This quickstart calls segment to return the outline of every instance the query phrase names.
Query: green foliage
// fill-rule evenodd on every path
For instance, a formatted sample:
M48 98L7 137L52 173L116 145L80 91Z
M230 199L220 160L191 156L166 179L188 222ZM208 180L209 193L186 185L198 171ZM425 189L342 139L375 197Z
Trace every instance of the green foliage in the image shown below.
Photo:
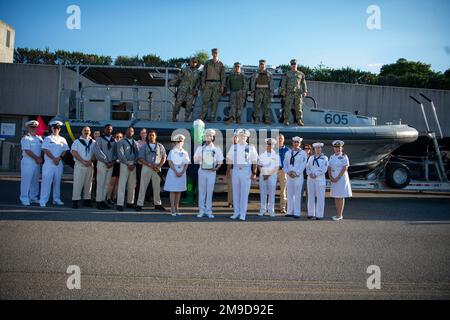
M142 60L144 65L150 67L161 67L166 66L166 62L163 60L158 56L154 54L149 54L144 56L143 55Z
M348 67L337 69L331 68L321 65L313 68L302 65L297 68L306 74L306 80L361 84L425 88L450 90L450 68L444 72L436 72L431 69L431 65L421 62L409 61L402 58L391 64L383 65L378 75L370 72L353 69ZM186 57L172 58L166 61L155 54L144 55L141 59L139 55L133 56L119 56L114 60L109 56L105 56L60 50L52 52L47 48L43 50L38 49L20 48L16 48L14 54L14 62L28 64L69 65L108 65L125 66L170 67L180 68L185 64L189 62L190 57ZM193 56L199 60L199 64L203 64L210 59L209 53L204 50L196 51ZM280 68L285 72L290 69L290 65L281 65Z
M440 72L436 72L431 69L431 65L420 62L410 61L403 59L398 59L396 63L385 65L381 68L378 81L379 85L409 87L415 87L439 89L443 89L450 90L450 85L447 74L448 70L443 74Z
M119 66L144 66L144 61L137 55L135 56L130 57L128 56L118 56L115 61L114 64L114 65Z
M201 51L197 51L194 55L198 60L199 65L204 65L210 58L210 56L208 52L204 50L199 50Z

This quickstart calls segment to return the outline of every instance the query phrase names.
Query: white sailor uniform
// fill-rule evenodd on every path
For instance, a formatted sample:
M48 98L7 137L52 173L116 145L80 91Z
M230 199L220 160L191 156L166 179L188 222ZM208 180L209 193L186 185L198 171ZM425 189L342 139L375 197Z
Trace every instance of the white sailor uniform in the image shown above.
M81 194L83 190L83 200L91 200L92 185L93 175L93 163L88 167L81 163L74 157L75 164L74 167L74 182L73 187L72 200L75 201L81 200ZM90 137L86 139L81 137L72 144L71 151L76 151L83 161L91 161L93 160L95 145L95 141Z
M28 134L21 139L22 156L21 165L21 175L20 196L20 200L23 204L28 205L32 202L39 202L39 183L40 165L36 163L34 159L29 156L25 151L31 151L35 156L41 157L41 148L43 141L42 137L38 136L33 136L30 134Z
M53 184L53 202L61 202L60 196L60 192L61 182L63 170L63 161L61 160L58 165L55 165L53 161L45 154L44 157L44 163L42 171L42 180L41 187L40 202L41 206L45 206L49 199L50 195L50 191ZM69 147L65 138L60 136L50 135L45 138L42 145L42 149L47 150L55 157L60 157L62 153L68 151Z
M328 157L322 154L319 156L311 155L307 163L306 168L306 172L308 176L307 182L308 196L308 216L310 217L323 218L324 216L325 199L326 189L326 179L325 175L328 169ZM311 177L312 174L314 174L315 178Z
M278 171L280 167L280 157L277 153L273 151L269 153L266 151L259 156L258 164L260 167L260 174L259 181L261 201L260 215L262 216L267 213L274 217L275 214L274 206L275 204L275 197L276 187L277 183ZM270 176L266 181L264 178L264 176Z
M248 200L251 186L252 166L253 163L257 164L258 158L258 154L255 147L246 143L244 144L238 143L231 147L227 155L227 163L233 164L232 177L233 202L234 214L232 218L238 218L245 221L248 207Z
M301 150L290 150L286 153L284 162L283 169L287 175L287 196L288 200L287 211L287 215L291 216L300 217L301 213L302 190L304 179L304 171L306 166L307 160L307 155L305 151ZM292 178L287 174L292 171L297 175L295 178Z
M340 180L336 183L331 183L331 197L336 198L345 198L352 197L352 191L348 171L340 178ZM343 168L350 165L347 155L341 153L337 155L335 154L330 157L329 162L329 166L331 169L331 174L333 178L337 177Z
M170 168L169 168L164 186L164 190L170 192L183 192L187 190L187 184L186 171L182 177L177 177L175 172ZM190 164L190 158L186 150L183 149L176 146L169 153L167 160L172 161L175 168L178 172L183 172L185 164Z
M214 168L218 166L216 165L224 160L223 154L220 148L211 143L212 144L198 147L194 155L194 162L200 166L198 173L198 181L199 203L199 217L206 215L212 218L212 201L215 183L216 181L216 171L207 170L210 166L210 162L213 162Z

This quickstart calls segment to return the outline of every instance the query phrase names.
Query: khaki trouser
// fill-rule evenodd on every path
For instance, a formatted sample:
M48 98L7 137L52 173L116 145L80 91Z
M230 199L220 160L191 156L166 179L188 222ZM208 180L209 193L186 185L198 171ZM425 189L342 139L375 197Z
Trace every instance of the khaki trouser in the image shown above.
M97 177L96 184L97 182L96 193L96 202L102 202L106 200L107 191L109 186L113 171L113 167L112 167L108 169L104 163L98 160L97 165Z
M144 204L147 188L151 180L152 183L153 195L153 201L155 206L162 204L160 197L160 185L161 179L158 174L151 168L147 166L143 165L141 173L140 187L139 191L139 195L137 203L137 207L138 206L142 207Z
M83 190L83 200L91 200L92 183L93 177L93 166L86 167L78 162L75 162L73 180L74 178L73 191L72 200L75 201L81 200L81 194Z
M278 172L278 179L280 186L280 208L282 209L286 209L287 203L287 196L286 192L287 176L286 174L281 168Z
M132 204L134 203L136 184L136 168L132 171L129 170L127 165L120 163L120 172L118 190L117 206L124 206L125 196L125 190L127 190L127 203Z

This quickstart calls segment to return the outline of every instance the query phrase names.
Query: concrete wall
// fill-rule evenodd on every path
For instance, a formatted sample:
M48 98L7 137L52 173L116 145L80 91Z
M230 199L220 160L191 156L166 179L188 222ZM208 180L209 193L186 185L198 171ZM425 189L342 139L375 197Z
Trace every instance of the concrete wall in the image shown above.
M59 68L52 66L31 65L9 64L0 64L0 114L9 114L32 115L51 116L57 114L58 90Z
M15 30L10 26L5 23L1 20L0 21L0 63L12 63L13 61L14 52L15 34ZM9 47L7 47L7 34L9 30Z
M353 112L358 109L361 115L373 116L378 118L378 124L383 124L387 122L397 122L400 118L405 123L410 125L422 131L426 128L419 105L412 101L409 97L411 95L424 102L426 101L418 95L423 93L434 101L444 135L450 138L450 91L410 88L392 87L357 85L340 83L320 82L310 81L308 84L308 91L317 101L319 107L343 110ZM428 102L425 107L431 128L437 130L432 112Z
M309 94L317 100L319 107L348 111L353 112L358 109L361 115L373 116L378 118L378 125L399 120L416 128L421 131L426 130L419 106L410 99L410 94L418 98L420 91L434 100L445 136L450 138L450 91L407 88L372 86L308 81ZM5 64L0 64L0 114L11 115L30 115L53 116L58 113L58 87L62 88L61 107L67 104L65 98L70 90L76 90L76 73L70 70L56 66ZM432 129L436 129L430 108L425 105ZM85 78L82 82L84 86L93 84ZM63 115L68 110L60 110ZM59 73L61 69L61 78Z

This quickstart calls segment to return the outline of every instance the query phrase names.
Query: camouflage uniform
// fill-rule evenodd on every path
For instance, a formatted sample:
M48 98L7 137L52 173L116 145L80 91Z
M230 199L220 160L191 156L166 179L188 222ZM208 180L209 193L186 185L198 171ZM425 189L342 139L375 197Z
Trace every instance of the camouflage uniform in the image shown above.
M216 121L216 115L218 103L221 95L220 90L221 87L225 88L225 67L221 61L216 62L212 59L205 63L201 79L201 84L203 91L202 103L201 110L201 114L200 119L205 120L208 113L208 105L211 101L211 111L209 115L208 121L212 122Z
M242 72L238 73L234 71L227 77L227 87L230 91L230 100L229 105L230 109L229 114L229 119L226 121L230 123L234 120L238 123L240 123L242 110L246 100L247 92L247 82L245 76Z
M300 71L295 71L289 70L283 77L281 84L281 93L286 94L285 98L285 102L283 114L284 116L284 122L288 124L290 117L291 109L294 109L297 121L303 122L303 99L302 94L307 92L307 87L305 79L305 74Z
M265 122L269 124L271 120L270 113L270 108L272 95L273 85L273 78L271 73L267 70L261 71L258 70L252 77L252 92L254 92L254 111L255 123L260 123L260 106L262 105L263 110L264 114Z
M173 110L172 121L177 121L177 117L184 102L185 104L185 121L189 121L195 101L196 96L196 92L198 88L200 80L200 73L196 68L192 68L189 66L184 69L178 74L177 78L171 81L171 85L178 86L175 105Z

